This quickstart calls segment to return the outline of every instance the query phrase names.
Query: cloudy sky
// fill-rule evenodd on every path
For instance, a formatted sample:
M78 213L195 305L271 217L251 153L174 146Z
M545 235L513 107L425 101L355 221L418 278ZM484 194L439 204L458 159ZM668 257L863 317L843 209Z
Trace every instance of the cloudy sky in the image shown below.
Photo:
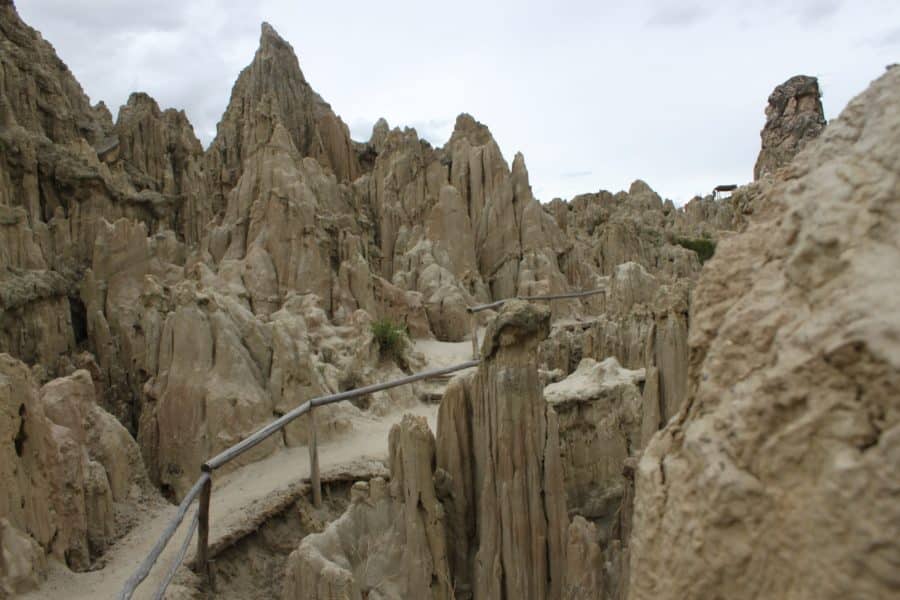
M637 177L679 204L719 183L742 183L751 179L767 97L775 85L798 73L819 76L827 118L832 118L890 63L900 61L900 3L896 0L710 0L699 1L513 0L435 2L420 0L257 1L203 0L17 0L19 13L52 43L94 101L104 100L113 112L137 89L153 95L163 107L184 108L205 145L211 141L238 72L250 62L258 42L260 21L268 21L294 46L307 79L349 125L354 139L366 140L376 119L384 116L392 126L413 126L434 145L442 145L450 135L456 114L467 111L489 126L509 161L517 150L524 153L536 195L544 201L588 191L625 189Z

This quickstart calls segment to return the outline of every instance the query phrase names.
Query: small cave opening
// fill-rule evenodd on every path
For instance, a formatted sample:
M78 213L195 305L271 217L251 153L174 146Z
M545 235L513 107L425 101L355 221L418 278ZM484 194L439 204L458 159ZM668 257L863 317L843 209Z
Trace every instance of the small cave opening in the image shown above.
M68 299L69 301L71 320L76 344L80 346L87 341L88 337L86 309L83 302L78 297L70 296Z

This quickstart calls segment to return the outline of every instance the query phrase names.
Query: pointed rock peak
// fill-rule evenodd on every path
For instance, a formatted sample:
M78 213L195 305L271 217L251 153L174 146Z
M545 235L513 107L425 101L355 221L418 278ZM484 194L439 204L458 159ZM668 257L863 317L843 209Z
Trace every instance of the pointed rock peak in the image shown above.
M156 113L160 113L160 108L156 100L148 94L144 92L133 92L129 97L126 106L129 109L135 110L133 109L147 108Z
M376 122L373 127L373 134L377 132L386 132L390 131L390 127L388 122L385 118L381 117Z
M263 68L262 64L272 60L275 67L267 66L264 70L269 74L269 78L281 79L286 78L297 81L303 85L308 85L300 67L299 61L291 44L281 37L275 29L268 22L262 22L259 46L253 61L248 69L259 71Z
M260 46L261 49L268 47L286 48L293 54L293 50L290 44L282 38L274 28L274 27L267 22L263 22L261 25Z
M761 134L761 148L754 170L755 180L788 164L809 140L816 138L822 133L826 125L818 81L815 77L796 75L775 88L768 98L768 105L765 110L766 122Z
M374 124L370 138L369 143L377 152L381 152L390 133L390 127L385 118L379 118L377 122Z
M512 167L512 172L524 172L527 176L527 169L524 156L521 152L517 152L514 157Z
M274 38L278 40L282 39L280 36L271 24L265 21L261 22L261 40L268 38Z
M514 187L514 192L518 199L527 201L533 198L533 193L531 189L529 174L526 165L524 156L521 152L517 152L512 163L511 176Z
M233 187L240 175L242 163L252 149L259 147L258 140L267 136L258 136L251 125L274 117L284 126L298 152L304 157L313 157L343 181L355 179L359 172L358 159L349 136L349 130L331 108L312 88L305 78L293 49L268 23L262 23L260 45L251 64L241 72L232 90L231 99L219 125L216 138L213 143L214 153L226 169L219 171L228 175L221 180L223 192Z
M456 140L467 139L472 145L484 145L493 141L493 137L488 127L477 120L468 113L461 113L456 120L453 133L451 137L451 142Z

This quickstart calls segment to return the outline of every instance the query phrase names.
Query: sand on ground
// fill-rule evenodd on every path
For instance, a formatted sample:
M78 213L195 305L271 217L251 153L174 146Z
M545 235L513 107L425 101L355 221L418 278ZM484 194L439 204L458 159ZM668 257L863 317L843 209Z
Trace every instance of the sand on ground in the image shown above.
M138 523L106 552L101 569L76 574L56 560L50 560L47 579L38 590L25 594L22 598L34 600L82 600L117 597L124 583L149 553L178 508L160 499L146 506L144 514L138 516ZM281 449L265 459L247 465L214 480L210 512L210 544L241 527L241 521L249 518L248 507L261 502L267 497L279 494L309 477L309 452L306 446ZM366 460L386 460L388 452L388 435L391 427L409 413L426 417L432 430L436 429L437 405L422 405L380 417L357 421L352 431L319 445L319 459L322 472L338 469L342 466ZM431 340L416 340L415 347L425 356L427 369L451 366L471 359L471 341L448 343ZM135 598L152 598L182 543L196 507L195 502L182 524L165 549L150 574L139 588ZM188 556L193 555L193 545Z

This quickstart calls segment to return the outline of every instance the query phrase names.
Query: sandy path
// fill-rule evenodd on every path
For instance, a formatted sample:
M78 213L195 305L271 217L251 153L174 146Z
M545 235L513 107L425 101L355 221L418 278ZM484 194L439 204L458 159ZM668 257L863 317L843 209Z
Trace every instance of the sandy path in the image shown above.
M27 599L85 599L114 598L124 583L150 551L164 528L176 511L176 507L161 501L147 508L140 523L108 550L106 563L102 569L85 573L73 573L58 561L51 561L47 580L40 589L22 596ZM240 526L247 518L248 508L297 484L309 476L309 456L307 446L282 449L265 459L245 466L214 481L211 508L211 544ZM432 429L436 429L437 405L422 405L393 413L378 419L374 418L357 423L352 432L320 444L320 465L323 472L366 459L383 460L387 457L388 432L407 413L426 416ZM438 368L470 360L471 342L445 343L430 340L416 341L416 348L426 356L427 368ZM182 542L195 507L196 503L138 591L134 598L151 598Z

